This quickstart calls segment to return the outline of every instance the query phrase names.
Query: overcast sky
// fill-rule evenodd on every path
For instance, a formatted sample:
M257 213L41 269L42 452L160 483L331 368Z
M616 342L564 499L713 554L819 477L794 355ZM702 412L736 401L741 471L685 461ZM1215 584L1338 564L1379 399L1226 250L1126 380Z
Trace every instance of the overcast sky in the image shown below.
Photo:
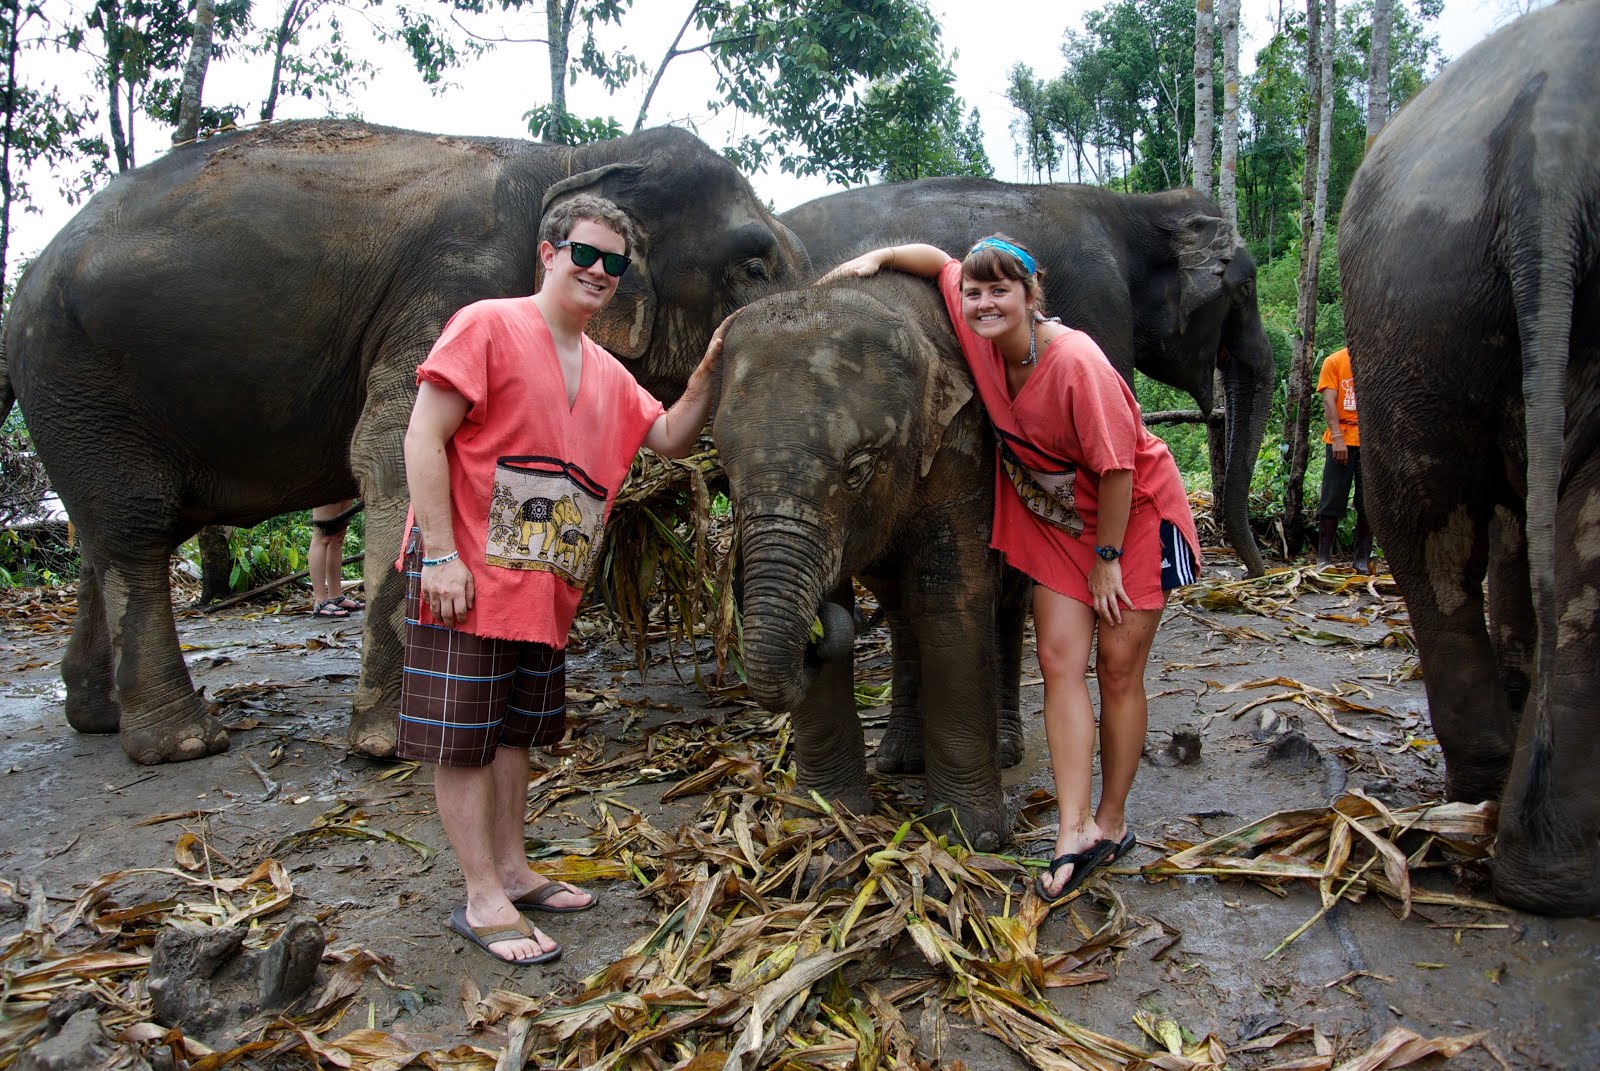
M1008 129L1015 116L1003 94L1013 64L1028 63L1040 77L1054 77L1064 67L1060 46L1068 28L1081 29L1083 14L1104 6L1105 0L1009 0L997 5L954 0L931 0L929 6L940 22L946 49L953 54L957 93L981 112L987 151L999 179L1027 182ZM356 106L368 121L420 130L515 137L528 136L522 113L548 98L548 70L542 45L506 44L469 66L452 72L450 89L439 95L426 91L400 51L390 45L372 59L387 68L361 95ZM675 59L656 94L647 123L685 123L713 145L726 144L752 122L729 112L714 118L704 104L715 92L706 61L698 56ZM1443 16L1435 26L1445 55L1455 58L1508 19L1515 0L1445 0ZM640 0L626 16L625 33L617 38L653 67L689 11L690 0ZM51 175L34 175L31 185L44 213L13 218L12 250L26 256L41 248L74 211L49 194ZM231 60L213 66L207 85L207 99L246 102L253 114L266 90L267 68ZM581 116L612 114L630 129L645 91L644 80L609 98L593 79L582 79L569 92L568 109ZM821 181L771 173L752 177L758 193L781 211L833 190ZM1266 43L1278 0L1245 0L1240 63L1251 70L1255 51ZM169 134L143 119L139 131L139 161L148 162ZM525 37L543 36L535 28L485 20L471 24L480 32ZM282 100L279 119L319 115L312 101Z

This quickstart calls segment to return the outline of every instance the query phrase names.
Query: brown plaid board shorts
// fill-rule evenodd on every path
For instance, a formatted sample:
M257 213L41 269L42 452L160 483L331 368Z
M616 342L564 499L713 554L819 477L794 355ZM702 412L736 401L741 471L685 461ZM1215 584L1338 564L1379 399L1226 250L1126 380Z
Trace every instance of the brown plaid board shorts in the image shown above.
M542 643L485 638L436 625L419 623L421 540L413 530L406 558L407 585L404 666L396 757L444 766L481 767L491 763L498 747L527 747L555 743L565 734L565 653Z

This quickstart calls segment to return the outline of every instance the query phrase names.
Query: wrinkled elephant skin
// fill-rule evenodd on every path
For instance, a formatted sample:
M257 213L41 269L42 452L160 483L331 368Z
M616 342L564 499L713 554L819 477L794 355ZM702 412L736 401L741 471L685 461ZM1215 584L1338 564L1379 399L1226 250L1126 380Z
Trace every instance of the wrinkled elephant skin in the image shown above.
M976 239L1000 231L1028 246L1041 264L1048 311L1094 338L1131 386L1134 369L1191 394L1203 412L1213 411L1216 373L1221 372L1227 415L1226 443L1212 435L1213 486L1218 494L1226 537L1252 576L1262 572L1262 561L1248 525L1249 486L1276 384L1272 353L1257 309L1255 264L1212 202L1187 189L1151 195L1126 195L1078 184L1018 185L973 178L938 178L864 187L813 200L779 216L805 244L814 266L829 266L865 249L893 243L925 242L962 257Z
M925 769L928 808L956 818L961 832L979 849L997 848L1009 831L999 773L1002 759L1021 754L1016 701L1023 608L1018 584L1002 599L1002 566L988 546L993 506L993 442L939 295L930 282L892 273L766 298L737 316L726 338L713 430L738 517L745 669L753 695L769 709L792 711L801 784L860 812L870 808L862 730L854 707L848 605L853 576L874 592L889 617L894 651L893 714L879 753L879 769ZM820 645L808 641L812 622L820 614L826 625Z
M1347 334L1358 388L1367 503L1376 533L1409 607L1451 798L1501 800L1494 869L1495 894L1506 903L1545 914L1600 914L1600 499L1600 111L1600 0L1552 6L1516 21L1457 60L1389 122L1357 174L1343 209L1339 249Z
M116 178L68 224L21 278L5 329L0 408L19 400L41 458L83 541L80 613L63 666L69 723L84 732L121 732L124 751L142 764L194 758L226 748L227 738L195 693L177 644L167 574L170 551L206 524L252 525L281 513L360 495L366 503L366 621L350 738L354 751L391 755L400 682L402 581L394 569L407 504L401 443L415 393L414 373L452 313L474 300L534 292L538 221L549 204L584 191L609 197L630 214L639 231L631 269L590 332L663 399L676 398L718 322L735 307L809 275L804 251L755 199L747 182L722 157L682 130L664 129L579 148L405 132L341 120L277 124L211 138Z

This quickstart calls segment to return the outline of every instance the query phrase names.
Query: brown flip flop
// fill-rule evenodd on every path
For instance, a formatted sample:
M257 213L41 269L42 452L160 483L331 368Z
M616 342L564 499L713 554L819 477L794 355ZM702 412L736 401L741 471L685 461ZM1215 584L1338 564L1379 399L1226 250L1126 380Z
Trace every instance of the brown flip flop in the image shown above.
M553 913L574 913L589 910L598 902L598 897L593 893L580 889L565 882L547 880L546 884L520 898L512 900L512 905L520 911L539 911ZM590 895L588 903L578 906L557 906L546 903L550 898L562 892Z
M478 927L471 926L466 917L466 908L462 906L452 910L448 924L450 929L466 938L493 958L502 963L513 966L525 966L553 961L561 956L562 950L559 945L550 951L532 957L520 959L511 959L495 954L489 946L494 943L521 938L534 939L534 928L524 919L519 916L516 923L511 925Z

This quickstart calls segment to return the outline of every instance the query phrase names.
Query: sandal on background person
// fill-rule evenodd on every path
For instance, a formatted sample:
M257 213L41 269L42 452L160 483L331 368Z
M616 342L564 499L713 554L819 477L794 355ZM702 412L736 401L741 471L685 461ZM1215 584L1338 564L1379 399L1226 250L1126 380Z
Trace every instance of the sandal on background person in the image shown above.
M330 599L316 603L312 612L312 616L327 618L348 618L350 615L349 611L340 606L338 600Z
M350 595L341 594L335 598L328 601L349 612L362 611L365 607L365 602Z

